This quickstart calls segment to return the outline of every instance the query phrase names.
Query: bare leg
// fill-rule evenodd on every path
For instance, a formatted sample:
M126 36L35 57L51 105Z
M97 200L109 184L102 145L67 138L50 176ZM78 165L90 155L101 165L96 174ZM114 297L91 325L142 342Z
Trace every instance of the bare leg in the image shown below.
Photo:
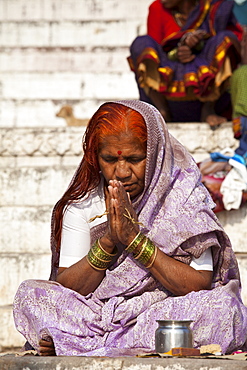
M214 130L219 127L222 123L227 122L227 119L224 117L220 116L215 113L214 106L214 102L205 102L202 107L201 120L203 122L207 122L210 126L212 130Z
M40 345L39 351L41 356L56 356L56 354L54 344L52 338L51 340L51 337L49 341L42 339L39 342L39 347Z
M148 97L149 95L149 97L156 107L158 109L165 120L167 122L171 122L171 116L170 112L166 99L164 95L155 90L150 88L149 91Z

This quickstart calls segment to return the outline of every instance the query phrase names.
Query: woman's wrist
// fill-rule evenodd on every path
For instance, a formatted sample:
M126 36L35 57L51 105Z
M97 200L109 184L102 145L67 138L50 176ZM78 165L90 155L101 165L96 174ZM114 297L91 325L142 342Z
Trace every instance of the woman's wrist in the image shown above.
M128 240L126 248L134 241L138 234L140 234L140 232L136 230L132 230L134 231L130 233L128 237Z
M110 253L114 250L115 246L115 243L111 242L113 241L111 240L106 236L104 236L99 239L100 244L105 251L109 253Z
M139 232L130 243L126 248L127 252L132 254L134 258L144 265L148 269L152 267L155 261L157 254L158 249L157 247L150 239L140 232Z

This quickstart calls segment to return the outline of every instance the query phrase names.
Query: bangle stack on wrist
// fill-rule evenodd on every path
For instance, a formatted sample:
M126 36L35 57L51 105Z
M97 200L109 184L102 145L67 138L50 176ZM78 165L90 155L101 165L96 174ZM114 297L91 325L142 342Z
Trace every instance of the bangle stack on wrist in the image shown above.
M178 48L173 48L175 49L170 50L167 54L168 59L172 61L176 61L178 60L177 56Z
M151 268L156 258L157 253L158 249L152 241L144 235L139 232L137 235L128 246L127 245L126 251L130 253L133 253L134 258L140 262L147 268ZM141 249L137 249L138 245L142 242Z
M136 236L127 247L126 250L127 252L132 253L136 248L143 240L145 237L144 235L139 232Z
M117 255L117 251L115 246L113 253L109 253L104 250L101 245L99 239L98 239L91 248L88 253L86 257L87 260L90 266L97 270L106 270L110 264L113 258L113 257Z

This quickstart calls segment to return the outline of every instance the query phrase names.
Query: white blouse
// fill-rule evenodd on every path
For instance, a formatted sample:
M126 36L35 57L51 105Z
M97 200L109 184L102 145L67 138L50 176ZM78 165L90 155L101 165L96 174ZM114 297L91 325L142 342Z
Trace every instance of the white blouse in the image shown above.
M64 214L63 221L61 243L59 267L69 267L77 262L87 254L91 246L90 235L90 229L95 226L108 220L106 214L100 218L96 218L93 222L89 222L89 220L97 215L102 215L105 211L105 201L103 185L93 191L89 196L85 198L79 203L74 203L68 206ZM212 255L210 247L198 258L192 258L190 266L197 270L204 270L213 271Z

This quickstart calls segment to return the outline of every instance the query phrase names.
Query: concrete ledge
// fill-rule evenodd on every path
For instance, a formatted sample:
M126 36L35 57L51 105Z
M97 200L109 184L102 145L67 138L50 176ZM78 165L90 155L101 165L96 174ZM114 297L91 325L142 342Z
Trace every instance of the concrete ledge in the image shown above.
M96 357L64 357L66 356L50 357L27 356L23 357L5 356L0 358L0 368L5 369L18 370L22 369L35 370L43 370L47 369L52 370L98 370L102 369L113 370L190 370L213 370L246 369L247 365L246 361L236 360L188 358L147 358L125 357L114 358Z

